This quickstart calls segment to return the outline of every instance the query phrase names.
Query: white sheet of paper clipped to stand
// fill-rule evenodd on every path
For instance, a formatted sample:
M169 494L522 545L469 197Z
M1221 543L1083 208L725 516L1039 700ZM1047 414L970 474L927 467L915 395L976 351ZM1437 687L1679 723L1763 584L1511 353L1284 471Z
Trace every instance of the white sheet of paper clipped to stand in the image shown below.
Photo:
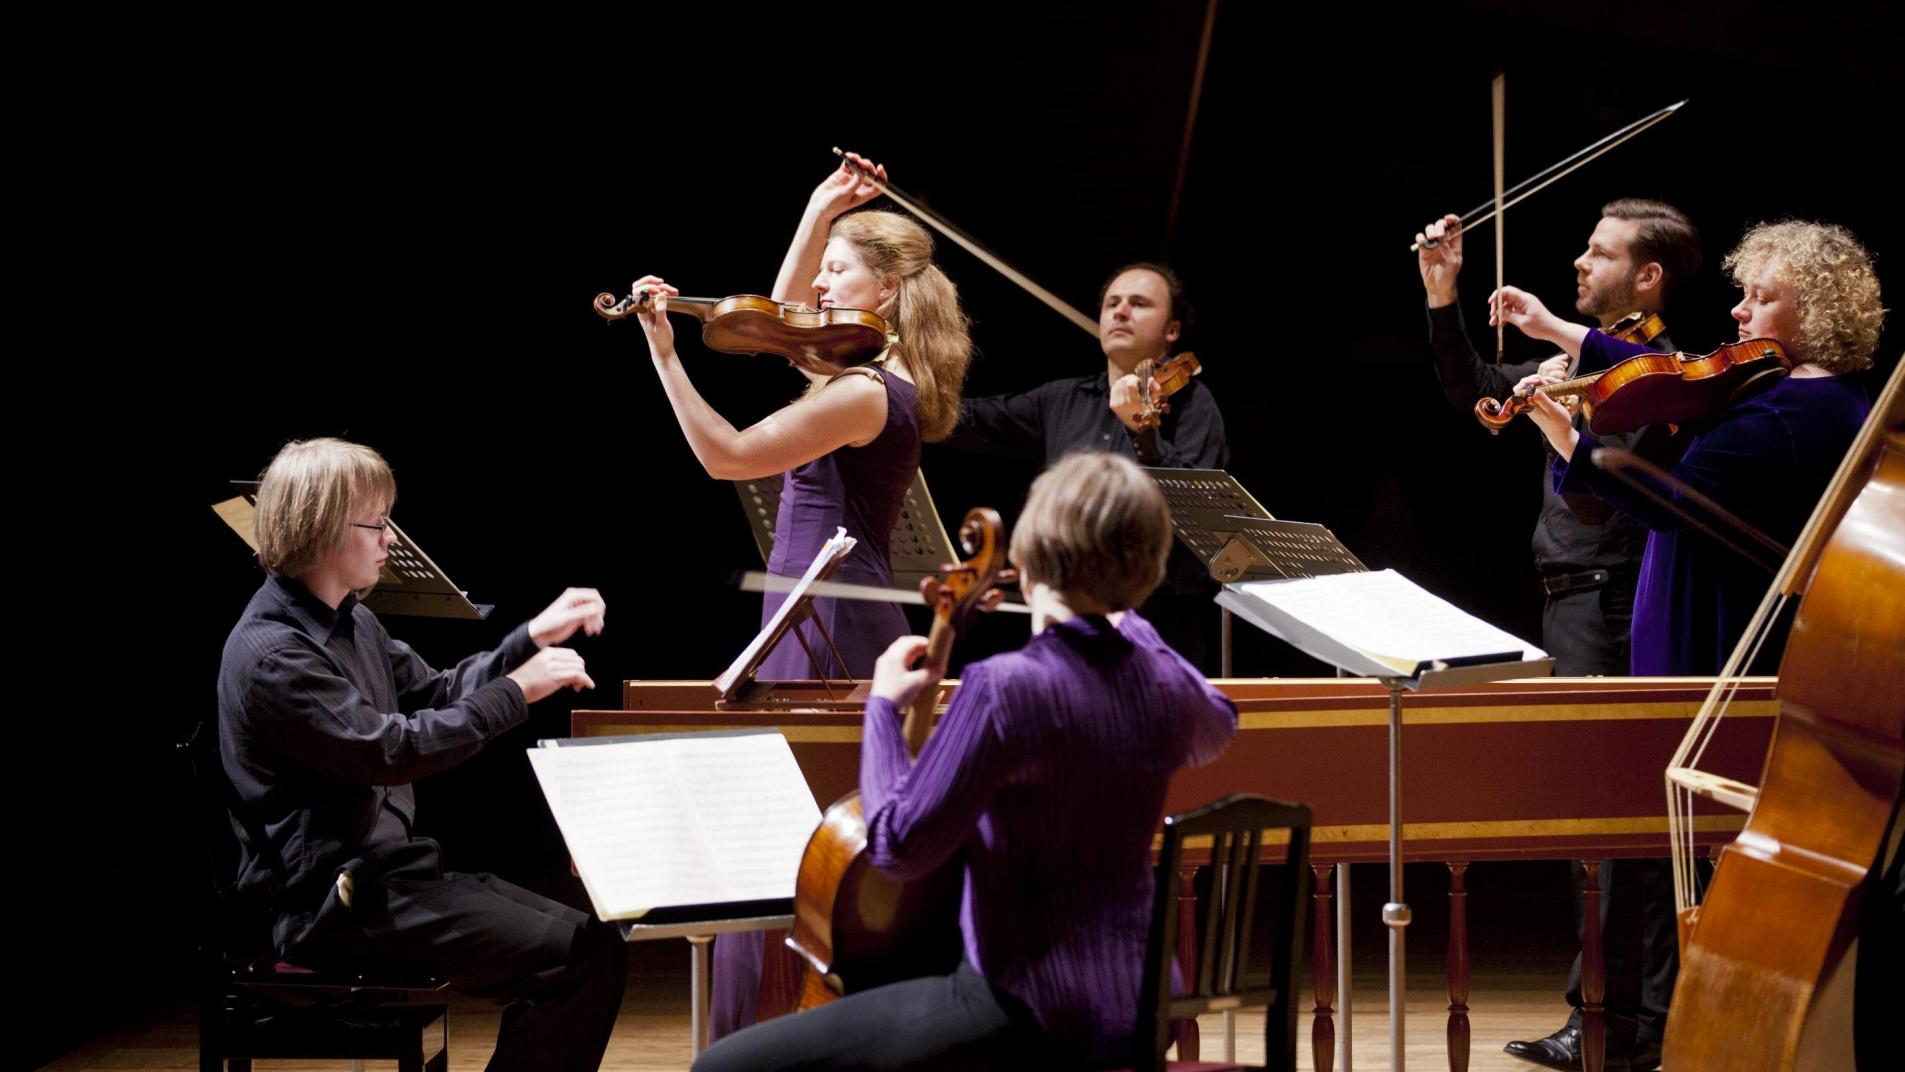
M1394 673L1409 677L1435 664L1494 658L1503 661L1527 661L1547 658L1544 651L1452 605L1389 569L1283 581L1255 581L1230 587L1278 613L1274 616L1291 628L1306 630L1367 660L1367 664L1330 660L1350 671L1375 676ZM1311 647L1285 636L1307 651Z

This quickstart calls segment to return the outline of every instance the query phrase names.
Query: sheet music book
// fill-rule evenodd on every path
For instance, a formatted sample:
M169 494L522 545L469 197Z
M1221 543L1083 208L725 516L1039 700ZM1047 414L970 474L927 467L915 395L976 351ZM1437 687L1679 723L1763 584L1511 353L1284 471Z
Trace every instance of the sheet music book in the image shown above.
M838 527L835 535L824 544L802 577L770 619L730 665L713 683L724 697L759 664L769 647L788 627L789 618L802 604L802 597L818 578L831 572L832 565L853 549L857 541L846 534L844 527Z
M801 856L822 815L784 737L777 730L762 729L576 742L546 741L529 751L530 760L598 917L604 920L642 919L657 910L792 899Z
M1359 676L1416 678L1428 671L1479 664L1540 663L1548 654L1437 597L1390 569L1275 581L1257 581L1226 585L1217 598L1218 603L1312 656Z

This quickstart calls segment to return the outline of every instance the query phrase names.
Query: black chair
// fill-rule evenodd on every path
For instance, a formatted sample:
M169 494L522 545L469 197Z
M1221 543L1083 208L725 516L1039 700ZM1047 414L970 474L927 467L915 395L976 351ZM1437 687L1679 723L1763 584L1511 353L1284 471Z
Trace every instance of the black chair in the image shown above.
M1165 1053L1171 1042L1171 1022L1203 1013L1265 1006L1266 1065L1271 1069L1295 1069L1296 1005L1292 993L1293 965L1304 941L1310 880L1309 849L1312 814L1308 806L1239 793L1198 809L1165 818L1159 869L1160 878L1147 945L1145 975L1140 998L1135 1069L1145 1072L1167 1069ZM1198 927L1195 978L1185 979L1186 994L1172 996L1172 955L1178 944L1179 893L1177 881L1187 840L1209 838L1212 880ZM1252 973L1247 966L1256 911L1265 831L1289 831L1275 908L1269 964ZM1167 1066L1205 1070L1243 1066L1200 1062Z
M203 843L207 875L197 928L201 1072L249 1072L253 1059L304 1059L397 1060L400 1072L445 1072L447 1068L447 1005L432 1000L448 983L431 977L389 978L313 971L278 960L271 948L269 912L234 887L238 859L233 820L240 817L247 842L268 847L262 830L242 822L234 793L220 763L215 725L200 723L175 747L187 772Z

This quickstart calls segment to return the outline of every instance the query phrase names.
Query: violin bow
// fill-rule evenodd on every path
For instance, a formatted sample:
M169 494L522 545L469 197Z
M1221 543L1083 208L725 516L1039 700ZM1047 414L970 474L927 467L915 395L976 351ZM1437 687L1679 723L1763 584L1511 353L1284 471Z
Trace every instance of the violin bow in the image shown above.
M841 159L843 165L879 190L891 200L994 269L1095 338L1100 336L1097 322L1018 271L959 229L916 203L885 180L853 163L838 146L832 152Z
M1493 217L1496 221L1494 236L1495 254L1495 294L1499 296L1505 284L1505 216L1504 212L1505 152L1505 71L1495 74L1491 84L1493 163ZM1496 316L1496 331L1497 337L1496 364L1502 363L1505 352L1506 317Z
M1672 116L1690 100L1683 99L1610 134L1507 190L1499 208L1503 210L1514 205L1642 132ZM1498 211L1492 198L1462 216L1462 229L1478 226L1494 218ZM1437 239L1424 243L1431 249L1437 244ZM1420 246L1412 244L1409 251L1415 252Z

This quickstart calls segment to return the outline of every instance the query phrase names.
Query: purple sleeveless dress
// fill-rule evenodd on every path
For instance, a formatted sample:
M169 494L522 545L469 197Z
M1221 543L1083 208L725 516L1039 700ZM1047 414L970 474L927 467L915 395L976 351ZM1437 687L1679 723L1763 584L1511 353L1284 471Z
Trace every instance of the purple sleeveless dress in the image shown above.
M803 574L824 543L842 526L857 542L833 574L833 581L891 587L890 538L907 490L918 470L921 448L916 387L897 375L881 372L888 398L886 422L879 436L863 447L843 447L785 474L768 571L796 578ZM809 625L800 626L828 676L870 678L878 655L911 629L897 604L819 598L814 601L815 612L847 665L841 667ZM764 935L750 932L718 935L715 939L710 1041L754 1023L763 963ZM756 673L759 680L801 680L815 677L807 652L791 636L780 643ZM766 594L761 619L764 624L786 598L784 592Z
M838 582L891 587L890 536L919 463L921 442L915 386L896 375L882 373L888 400L886 422L879 436L863 447L843 447L785 474L768 572L798 579L840 526L858 542L840 564L832 579ZM897 604L819 598L813 600L816 616L846 663L842 668L810 624L799 627L828 677L871 677L875 661L891 642L910 630ZM799 641L788 636L766 659L756 676L762 680L812 679L817 675ZM786 597L782 592L765 596L761 620L764 625Z

